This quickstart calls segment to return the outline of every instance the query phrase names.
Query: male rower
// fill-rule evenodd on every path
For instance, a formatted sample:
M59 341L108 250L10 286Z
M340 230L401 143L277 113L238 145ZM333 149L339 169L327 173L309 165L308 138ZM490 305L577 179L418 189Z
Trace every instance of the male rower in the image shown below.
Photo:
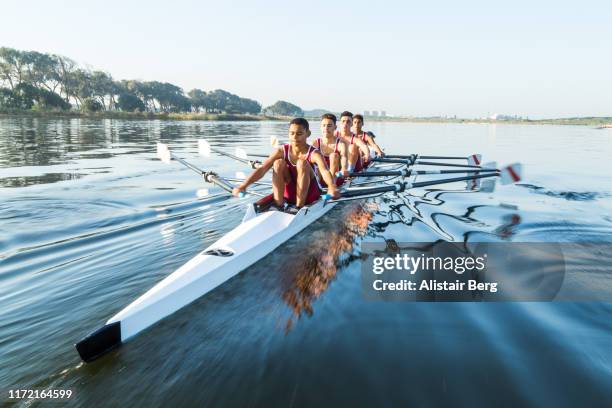
M307 143L307 139L311 134L308 121L303 118L295 118L290 123L288 135L289 143L283 145L270 154L268 158L264 160L261 166L250 174L239 186L234 188L233 195L238 196L241 192L245 192L248 186L259 180L273 167L273 174L272 180L273 188L273 194L275 205L279 208L283 208L285 201L300 208L319 199L321 192L314 170L315 165L328 187L327 193L335 198L339 197L333 178L321 153L314 147Z
M368 146L361 139L357 138L355 134L351 132L351 128L353 115L350 111L345 111L341 113L340 124L340 130L336 132L336 135L341 137L342 139L349 147L348 158L349 156L349 170L353 172L359 172L368 165L370 154Z
M355 133L358 138L365 142L368 147L375 151L378 157L384 157L384 154L380 147L375 142L373 134L370 132L365 132L363 129L364 119L361 114L354 115L352 120L353 128Z
M331 174L335 176L341 169L344 175L348 175L348 147L343 141L340 136L335 136L337 117L333 114L327 113L321 116L321 129L322 137L317 139L313 142L313 146L319 150L323 157ZM343 179L339 178L335 180L337 186L342 185Z

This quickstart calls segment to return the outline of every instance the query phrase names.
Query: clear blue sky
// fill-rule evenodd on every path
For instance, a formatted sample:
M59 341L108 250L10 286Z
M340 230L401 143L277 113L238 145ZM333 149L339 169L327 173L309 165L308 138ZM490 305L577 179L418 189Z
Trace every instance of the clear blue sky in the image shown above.
M612 116L612 1L428 1L264 1L114 1L3 1L1 5L0 46L62 54L88 66L110 72L114 78L169 81L188 90L195 87L207 90L221 88L269 105L279 99L291 101L306 109L323 108L334 110L386 110L392 114L482 116L496 112L534 117Z

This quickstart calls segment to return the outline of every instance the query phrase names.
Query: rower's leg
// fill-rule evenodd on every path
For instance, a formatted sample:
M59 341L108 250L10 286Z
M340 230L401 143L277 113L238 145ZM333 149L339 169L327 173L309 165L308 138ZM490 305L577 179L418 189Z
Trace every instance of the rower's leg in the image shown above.
M299 208L303 207L306 203L306 201L309 189L313 170L309 162L303 159L299 159L296 164L297 172L297 178L296 182L297 186L296 199L296 206Z
M291 176L290 175L285 162L284 159L278 159L274 162L273 169L272 181L273 189L273 194L274 200L276 205L280 207L284 204L284 193L285 187L290 181Z

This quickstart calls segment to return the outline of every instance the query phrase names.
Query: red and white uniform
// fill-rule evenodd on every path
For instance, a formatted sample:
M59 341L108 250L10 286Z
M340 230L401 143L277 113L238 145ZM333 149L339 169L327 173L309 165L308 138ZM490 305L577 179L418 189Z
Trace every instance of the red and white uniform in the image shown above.
M358 172L363 170L364 169L364 165L362 161L361 154L359 152L357 161L352 171L354 172ZM351 131L351 136L350 143L348 144L353 145L354 141L357 136L353 133ZM336 135L339 136L339 131L336 131Z
M290 149L290 144L285 144L281 147L283 148L284 158L287 168L291 176L291 182L285 185L284 197L289 203L296 204L297 188L297 168L295 164L291 162L289 153ZM309 188L306 199L306 204L309 204L317 200L321 196L321 191L314 175L314 173L311 178ZM310 145L306 158L306 161L311 164L314 169L314 164L311 160L312 153L317 149Z
M319 150L325 161L329 169L330 163L330 159L329 155L325 155L322 149L321 148L321 138L317 138L319 139L316 139L313 145L316 145L317 149ZM340 137L336 137L335 145L333 153L339 153L339 144L341 141Z
M313 144L315 145L323 157L326 163L329 171L330 167L330 156L324 154L321 148L321 138L317 138ZM341 140L339 136L337 136L336 139L333 153L339 153L339 143L341 143ZM340 177L336 179L336 186L341 186L344 182L344 178ZM322 177L319 177L319 181L322 186L326 186L326 184Z

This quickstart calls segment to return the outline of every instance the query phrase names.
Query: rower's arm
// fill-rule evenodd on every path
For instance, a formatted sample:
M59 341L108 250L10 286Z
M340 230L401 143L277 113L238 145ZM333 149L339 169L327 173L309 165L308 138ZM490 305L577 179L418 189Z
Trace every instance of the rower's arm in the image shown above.
M383 157L384 155L383 151L382 150L377 144L372 137L368 135L367 137L366 135L367 144L373 147L379 157Z
M246 191L247 187L257 181L261 179L273 166L275 161L283 158L283 153L282 155L281 149L277 149L271 153L269 157L264 160L260 167L254 170L239 186L235 188L233 193L236 197L240 192Z
M318 170L326 184L328 189L328 194L332 195L335 198L339 197L333 177L328 168L326 163L321 154L317 150L311 154L311 159L317 166Z
M342 171L344 175L348 175L348 149L347 145L343 142L342 141L339 145L340 160L341 168L340 170Z

